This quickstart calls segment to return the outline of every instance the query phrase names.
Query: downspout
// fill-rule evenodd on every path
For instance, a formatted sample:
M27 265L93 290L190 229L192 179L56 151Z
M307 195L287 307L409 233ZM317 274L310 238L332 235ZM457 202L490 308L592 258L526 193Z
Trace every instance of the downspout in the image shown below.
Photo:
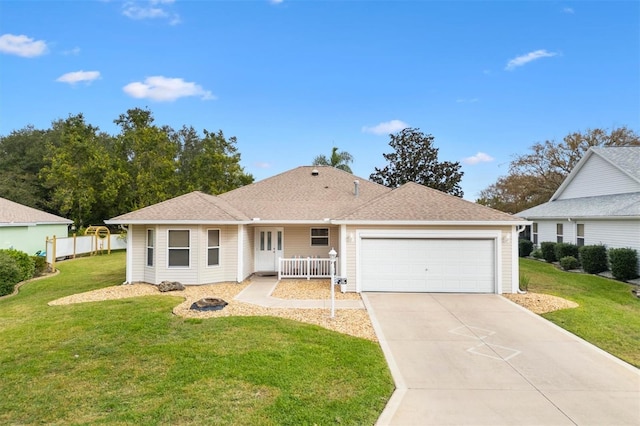
M518 247L519 235L526 229L526 225L520 225L515 227L514 231L515 237L513 245L513 252L515 252L516 260L515 265L519 265L518 259L517 260L518 254ZM518 294L525 294L528 292L520 290L519 285L519 266L517 267L517 274L513 278L517 277L516 288Z

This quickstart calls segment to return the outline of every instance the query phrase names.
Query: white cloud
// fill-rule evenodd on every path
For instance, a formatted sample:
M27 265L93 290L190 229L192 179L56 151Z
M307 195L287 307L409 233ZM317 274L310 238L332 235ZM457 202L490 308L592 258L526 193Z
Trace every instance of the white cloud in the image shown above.
M263 169L267 169L272 167L272 165L270 163L266 162L255 162L254 165L255 167Z
M540 59L546 57L552 57L558 54L554 52L549 52L543 49L542 50L538 50L522 55L510 60L506 65L505 70L512 70L516 68L524 65L532 61Z
M75 48L68 50L63 51L62 54L65 55L69 56L70 55L75 56L79 55L81 50L79 47L75 47Z
M564 9L563 7L563 12L569 14L573 14L575 13L574 9L569 7L565 7Z
M456 100L456 103L475 103L479 101L479 98L460 98Z
M34 57L42 55L47 52L47 45L45 41L41 40L35 40L25 35L3 34L0 38L0 52L8 54L11 54L23 57Z
M487 154L482 152L478 152L476 155L469 157L463 158L462 162L469 165L474 165L480 163L486 162L490 162L494 161L494 158Z
M180 16L176 13L170 11L165 7L174 3L174 0L150 0L146 1L129 1L124 3L122 7L122 14L134 20L155 19L168 19L171 26L181 22Z
M210 91L204 90L201 86L191 82L186 82L180 78L169 78L161 76L153 76L145 79L144 82L133 82L123 87L124 92L135 98L146 98L157 101L174 101L179 98L192 96L199 97L204 100L210 100L216 98Z
M272 4L280 4L284 2L284 0L270 0L268 1Z
M406 128L410 126L406 123L398 119L384 122L378 124L374 126L362 126L362 132L366 133L370 133L378 135L384 135L397 132Z
M56 81L66 83L73 85L77 83L82 82L90 83L96 79L100 78L100 71L84 71L80 70L82 71L71 72L64 74L56 79Z

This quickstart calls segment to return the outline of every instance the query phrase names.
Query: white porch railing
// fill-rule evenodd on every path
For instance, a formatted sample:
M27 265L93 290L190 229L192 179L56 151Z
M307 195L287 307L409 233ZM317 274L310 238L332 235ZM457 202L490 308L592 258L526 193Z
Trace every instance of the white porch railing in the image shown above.
M331 262L329 258L295 257L293 258L279 258L278 279L287 278L304 278L308 279L315 278L331 278ZM336 270L338 270L338 263L336 260Z

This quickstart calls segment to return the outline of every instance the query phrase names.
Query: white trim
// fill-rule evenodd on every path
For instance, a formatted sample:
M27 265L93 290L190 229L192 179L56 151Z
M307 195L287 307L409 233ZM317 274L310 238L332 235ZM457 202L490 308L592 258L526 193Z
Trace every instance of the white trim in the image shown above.
M342 277L347 277L347 258L346 254L347 250L347 227L345 224L341 224L340 227L339 254L338 252L339 260L339 266L340 270L338 275Z
M365 229L355 231L356 235L356 292L360 293L362 290L360 258L362 239L373 238L386 238L390 239L397 238L436 239L480 239L495 240L494 249L495 263L494 261L495 274L494 293L498 294L502 294L502 260L501 258L502 246L501 242L502 232L498 230L401 230L375 230Z
M309 229L309 235L310 241L309 239L310 246L311 248L318 247L328 247L330 246L331 238L331 234L330 227L326 226L322 227L316 226L311 226ZM316 230L326 230L328 235L324 236L313 236L313 232L314 228ZM327 244L315 244L314 246L313 242L314 238L318 239L322 239L326 238L327 240Z
M407 225L422 226L493 226L513 226L528 225L532 222L522 219L524 220L502 221L422 221L403 221L381 220L352 221L350 220L337 220L331 221L331 224L338 225L338 224L357 225L363 226L365 225L388 226L403 226Z
M504 220L492 221L488 220L480 221L445 221L431 220L427 221L415 220L331 220L327 221L323 219L313 220L273 220L247 221L243 220L231 221L201 220L168 220L164 219L154 220L106 220L105 223L111 225L208 225L248 225L250 224L260 226L287 225L340 225L344 224L349 225L372 225L395 226L401 225L438 226L448 226L452 225L461 226L509 226L528 225L532 221L519 218L515 220Z
M222 230L219 228L206 228L206 234L205 257L205 268L210 269L220 268L222 264L221 248L222 234ZM214 265L209 265L209 260L208 255L209 249L218 247L218 264ZM218 246L213 247L213 246L209 247L209 242L208 231L214 231L218 230Z
M244 225L238 225L237 228L237 269L236 273L237 277L235 281L240 282L244 279L243 275L244 265Z
M127 231L127 237L126 260L126 275L125 282L129 284L133 284L133 250L134 252L133 245L133 228L128 226Z
M519 285L519 234L518 229L514 227L511 232L511 237L512 247L511 254L512 272L511 293L518 293ZM522 230L524 232L524 226ZM502 295L502 292L498 293Z
M157 244L156 231L155 227L146 227L145 230L145 260L144 264L145 268L155 268L156 264L156 248ZM148 255L149 251L149 248L152 248L153 254L151 261L151 265L149 265L149 259ZM149 247L149 231L152 231L153 245Z

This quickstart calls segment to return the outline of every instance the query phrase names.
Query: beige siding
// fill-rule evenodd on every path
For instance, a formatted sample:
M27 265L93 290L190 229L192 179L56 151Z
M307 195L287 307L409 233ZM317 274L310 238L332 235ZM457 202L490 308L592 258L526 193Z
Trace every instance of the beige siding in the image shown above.
M597 155L591 155L587 161L558 197L558 199L568 199L612 194L636 192L640 190L640 185L631 178L615 167Z
M395 227L391 228L382 226L348 226L347 229L346 247L347 251L347 267L348 291L352 292L356 291L357 285L357 260L356 251L358 231L371 230L390 230L394 231L403 230L430 231L450 231L454 232L465 231L471 232L476 231L488 231L499 232L500 236L496 242L496 247L499 252L499 261L500 269L496 275L498 288L501 288L503 293L508 293L512 292L513 283L512 260L512 227L508 226L498 227L466 226L458 226L454 227L446 226L433 226L425 227L409 226Z
M131 257L133 261L131 266L132 270L132 282L150 282L145 280L145 254L146 248L145 231L146 227L139 225L130 225L128 231L127 238L132 238L133 250L133 254Z
M284 228L284 258L291 258L295 256L328 258L328 254L332 247L337 250L339 246L339 232L340 228L337 226L310 226L306 225L304 226L288 226ZM311 228L326 228L329 227L329 246L311 246Z
M242 226L243 250L243 279L251 275L254 271L254 229L246 226Z
M225 225L227 226L202 226L197 229L199 236L198 240L202 242L199 247L196 248L199 259L198 266L198 283L202 284L209 283L232 281L236 281L238 261L238 249L237 226ZM208 233L209 229L220 231L220 261L218 266L207 266L207 255Z

